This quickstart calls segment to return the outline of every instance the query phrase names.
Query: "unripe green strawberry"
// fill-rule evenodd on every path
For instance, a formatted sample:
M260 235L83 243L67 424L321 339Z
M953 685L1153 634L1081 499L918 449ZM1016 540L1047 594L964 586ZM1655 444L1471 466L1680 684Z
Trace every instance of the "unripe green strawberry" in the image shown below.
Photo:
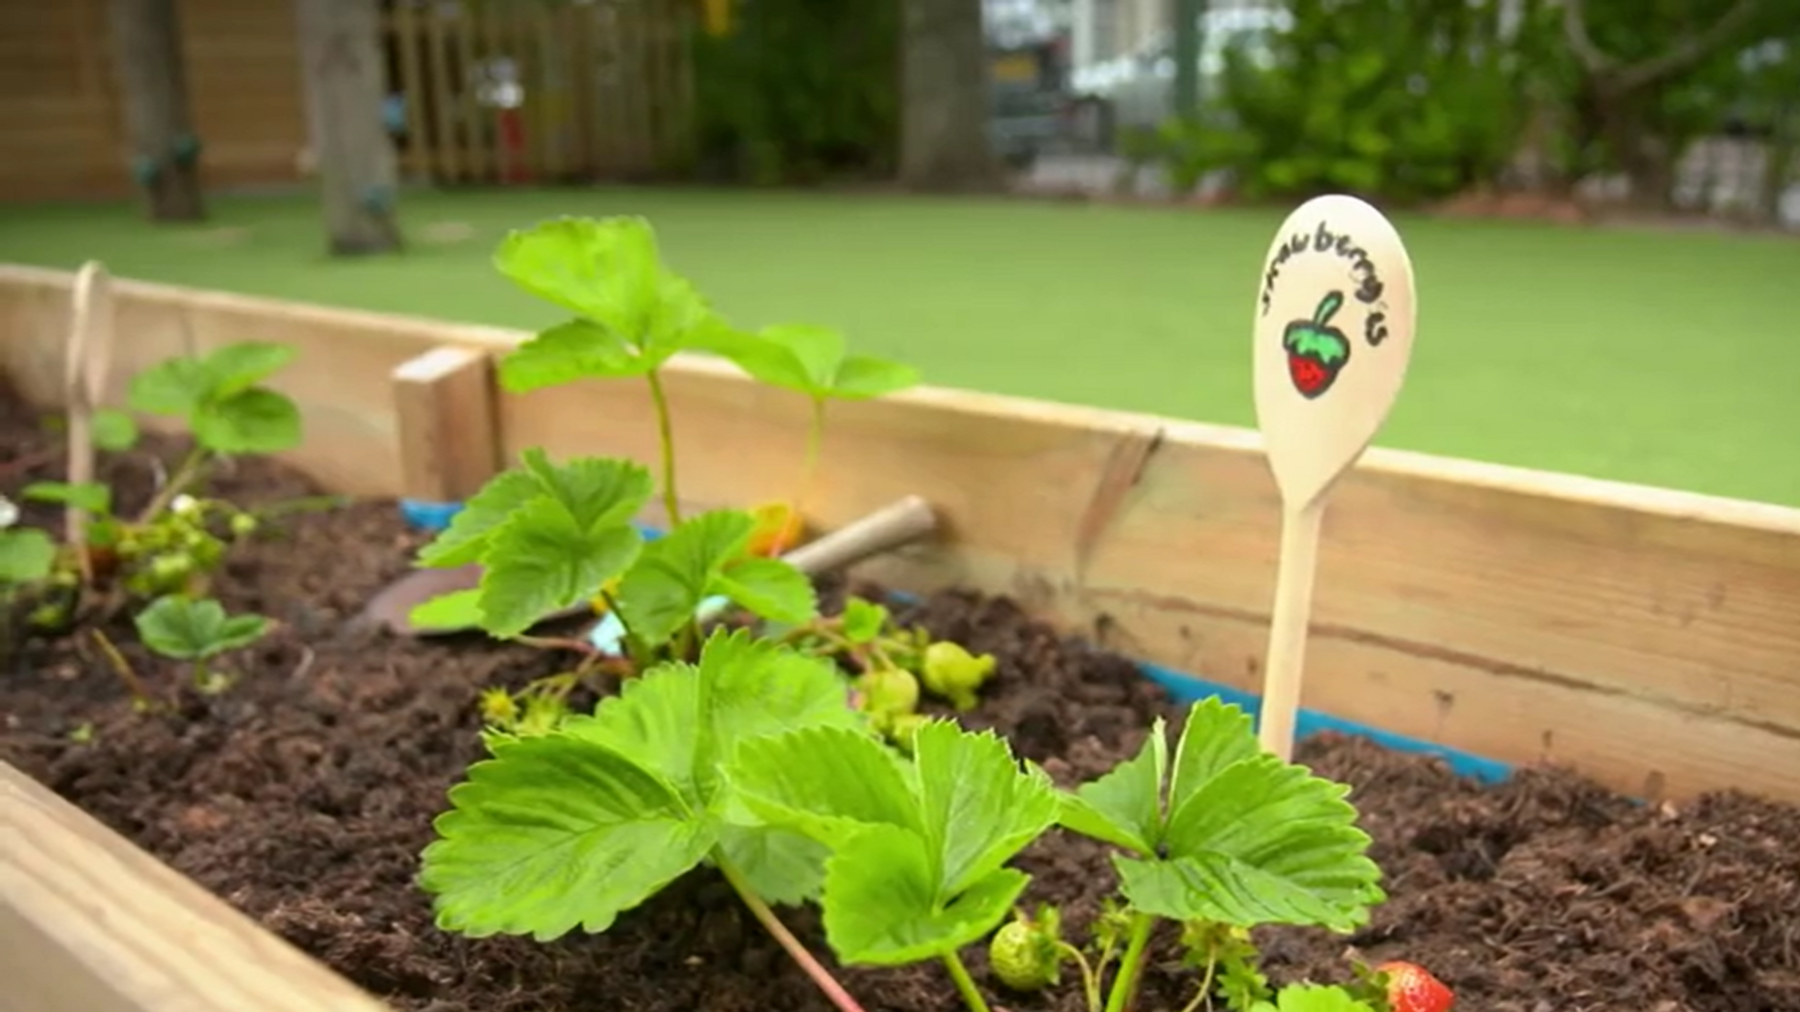
M1016 920L1005 925L994 935L989 948L990 964L996 976L1008 987L1017 991L1036 991L1055 983L1059 975L1057 955L1053 942L1046 946L1040 931L1028 922Z

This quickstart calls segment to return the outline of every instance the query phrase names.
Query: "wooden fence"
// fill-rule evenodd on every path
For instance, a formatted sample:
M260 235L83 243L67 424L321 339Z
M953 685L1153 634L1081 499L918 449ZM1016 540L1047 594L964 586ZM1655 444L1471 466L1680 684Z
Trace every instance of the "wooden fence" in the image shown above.
M444 184L552 181L641 177L681 163L690 151L691 69L687 40L694 13L692 5L664 0L590 0L586 2L396 0L386 20L393 85L405 103L405 127L400 142L401 166L407 177Z
M105 0L0 0L0 202L124 196L134 193ZM202 172L206 186L292 183L299 179L295 161L306 137L292 0L181 0L182 37L195 127L203 143Z

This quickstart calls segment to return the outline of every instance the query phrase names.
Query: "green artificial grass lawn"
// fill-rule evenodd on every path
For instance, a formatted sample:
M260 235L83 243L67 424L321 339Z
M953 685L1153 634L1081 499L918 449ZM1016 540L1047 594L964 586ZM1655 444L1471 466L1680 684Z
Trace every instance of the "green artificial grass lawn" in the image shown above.
M937 384L1251 426L1250 330L1261 261L1283 214L1277 210L1184 211L1162 208L739 191L598 189L407 194L401 206L413 246L404 256L355 262L326 259L316 209L308 196L215 198L207 226L151 228L124 204L0 208L0 260L69 268L98 257L117 275L332 304L529 328L555 321L558 312L515 290L489 266L491 250L506 230L559 214L643 213L658 230L665 256L741 326L799 320L841 327L861 350L908 359ZM1416 266L1420 325L1408 382L1377 444L1800 506L1800 243L1790 238L1642 229L1575 229L1527 223L1454 221L1396 216Z

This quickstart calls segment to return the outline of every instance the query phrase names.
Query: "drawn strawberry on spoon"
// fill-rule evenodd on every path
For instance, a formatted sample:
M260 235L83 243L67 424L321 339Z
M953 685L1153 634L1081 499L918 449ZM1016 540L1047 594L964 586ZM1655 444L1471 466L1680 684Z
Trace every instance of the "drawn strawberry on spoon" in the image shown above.
M1351 344L1341 330L1329 324L1344 302L1344 292L1332 291L1321 300L1311 319L1293 321L1285 329L1282 342L1287 353L1291 380L1298 392L1309 399L1316 399L1330 388L1350 357Z

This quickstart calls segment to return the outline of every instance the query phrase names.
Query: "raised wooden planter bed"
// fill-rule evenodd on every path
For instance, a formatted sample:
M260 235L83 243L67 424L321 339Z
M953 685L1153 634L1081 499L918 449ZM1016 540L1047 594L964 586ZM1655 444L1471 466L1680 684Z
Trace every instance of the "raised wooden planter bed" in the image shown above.
M297 520L296 545L268 545L224 590L291 621L256 660L271 686L176 727L132 717L102 690L69 689L66 713L9 711L0 693L0 754L34 766L55 792L0 764L0 1007L36 1012L368 1008L434 1009L813 1008L807 985L713 907L704 883L659 907L646 934L609 942L454 941L425 956L407 947L432 928L394 913L440 796L400 796L416 761L380 755L416 731L434 748L473 737L472 685L542 672L499 645L364 644L362 657L321 644L381 580L407 570L414 545L392 500L456 501L526 448L651 458L656 444L637 385L585 383L520 397L496 392L488 362L520 334L120 281L113 385L166 356L247 339L290 343L301 355L276 383L304 407L307 442L284 461L329 489L374 499L338 517ZM1464 932L1432 957L1477 1008L1800 1009L1800 958L1772 912L1800 898L1800 511L1375 449L1336 493L1327 513L1302 731L1349 730L1399 751L1332 739L1307 745L1300 758L1355 785L1395 899L1356 943L1368 951L1416 952L1437 929ZM1179 698L1254 690L1266 633L1279 514L1254 432L950 390L926 389L835 410L813 515L828 528L915 493L939 510L944 537L861 568L855 576L926 597L918 613L940 633L998 653L1005 676L974 722L1001 729L1060 772L1087 777L1129 750L1167 699L1112 655L1122 655ZM793 486L805 405L705 359L680 362L668 376L686 499L706 505L781 498ZM0 367L20 395L43 408L58 403L72 279L59 271L0 269ZM873 1008L944 1008L953 996L927 973L851 972ZM1268 947L1276 968L1302 972L1332 960L1343 941L1294 933ZM1093 852L1040 854L1033 871L1076 883L1104 864ZM1486 792L1419 753L1491 782L1546 760L1592 780L1534 771ZM322 726L356 725L376 760L343 755ZM125 839L128 835L206 882L235 882L221 901ZM99 729L89 746L53 745L47 735L85 719ZM357 979L360 990L230 908L234 906ZM335 555L341 583L327 586L294 555ZM259 465L231 480L246 495L283 478ZM1647 894L1650 908L1623 906L1608 882ZM348 778L333 794L314 779L326 767ZM327 696L345 709L316 723ZM1762 801L1701 796L1735 789ZM195 757L230 754L230 770ZM1604 980L1574 979L1617 962Z

